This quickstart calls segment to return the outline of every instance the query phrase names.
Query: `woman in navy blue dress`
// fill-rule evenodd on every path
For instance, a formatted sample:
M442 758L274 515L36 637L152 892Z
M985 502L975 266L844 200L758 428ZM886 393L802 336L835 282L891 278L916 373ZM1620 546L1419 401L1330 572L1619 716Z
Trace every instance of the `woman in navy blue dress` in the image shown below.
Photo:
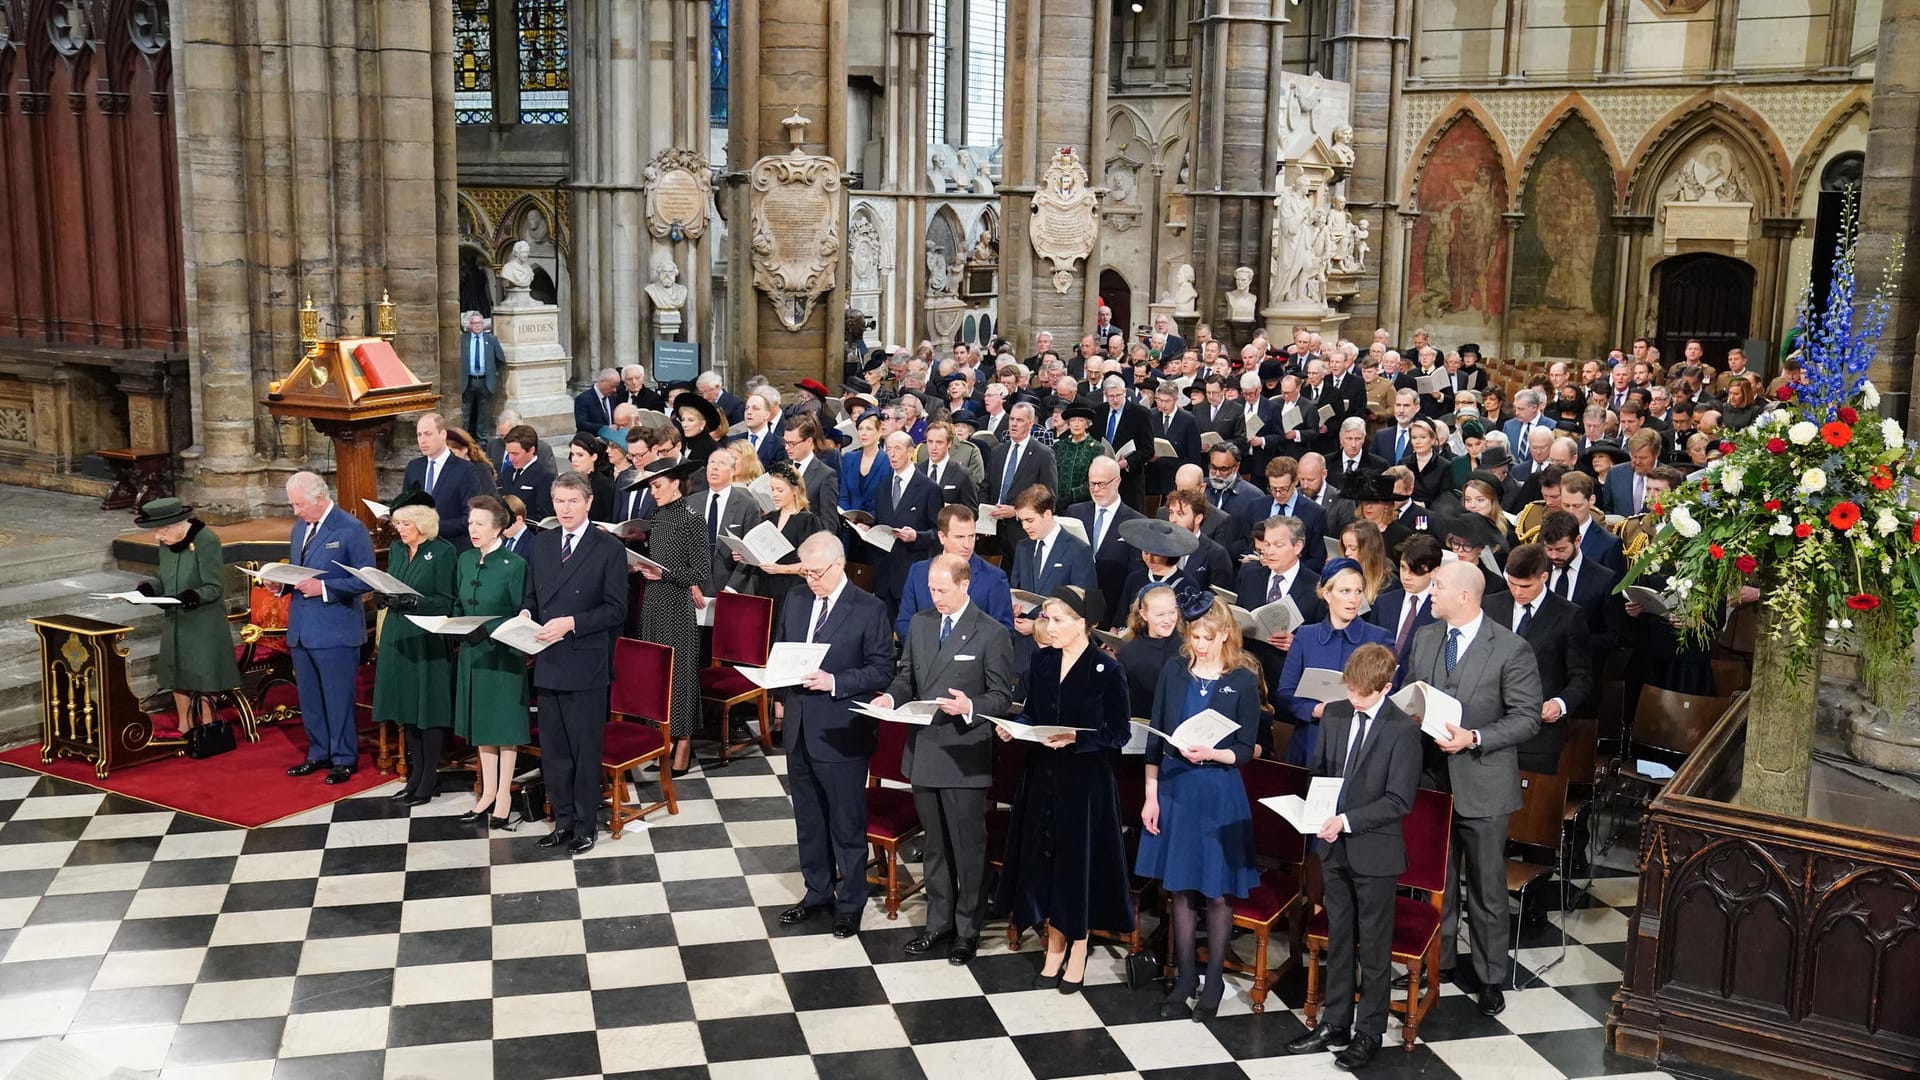
M1159 680L1152 711L1153 730L1169 734L1194 715L1212 708L1235 722L1235 730L1210 747L1181 751L1162 739L1149 736L1146 752L1146 795L1141 815L1146 834L1141 838L1135 873L1160 880L1172 899L1172 945L1176 960L1176 982L1159 1010L1163 1017L1179 1016L1196 990L1201 992L1191 1017L1199 1022L1214 1017L1224 991L1223 968L1232 931L1232 898L1247 896L1259 882L1250 809L1238 767L1254 755L1264 691L1257 663L1244 651L1236 622L1223 600L1216 599L1205 613L1188 623L1182 655L1167 664ZM1196 960L1197 922L1204 907L1210 946L1205 987L1200 986Z

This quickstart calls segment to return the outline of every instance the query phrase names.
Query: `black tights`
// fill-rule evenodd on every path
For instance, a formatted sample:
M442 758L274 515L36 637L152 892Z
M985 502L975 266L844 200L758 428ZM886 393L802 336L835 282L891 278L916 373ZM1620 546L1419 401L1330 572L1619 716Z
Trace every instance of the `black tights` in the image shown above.
M438 768L446 732L444 728L423 728L411 725L403 725L409 774L406 790L413 795L433 797L437 793Z
M1224 991L1223 967L1230 948L1232 928L1231 897L1205 897L1196 891L1184 890L1174 894L1172 906L1172 943L1176 961L1176 981L1171 997L1183 1001L1200 985L1197 967L1197 925L1201 907L1205 907L1209 953L1205 984L1198 1004L1216 1008Z

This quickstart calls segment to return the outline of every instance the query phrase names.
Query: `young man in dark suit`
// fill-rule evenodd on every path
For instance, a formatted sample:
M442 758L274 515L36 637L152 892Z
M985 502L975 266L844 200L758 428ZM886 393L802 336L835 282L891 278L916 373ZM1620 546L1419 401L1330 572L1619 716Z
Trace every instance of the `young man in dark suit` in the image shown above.
M507 460L498 471L497 484L500 494L517 496L525 504L529 516L536 522L551 515L550 490L556 475L552 466L540 460L536 451L540 441L534 428L520 424L510 430L503 441Z
M1367 644L1351 653L1342 671L1348 699L1327 704L1321 721L1322 733L1310 768L1314 776L1342 778L1336 813L1318 831L1328 929L1326 1008L1319 1026L1286 1046L1290 1053L1305 1054L1343 1046L1334 1063L1345 1072L1362 1068L1378 1053L1386 1028L1390 993L1395 883L1407 864L1401 821L1413 807L1420 776L1422 755L1420 726L1385 697L1396 671L1392 653L1383 645ZM1359 1007L1355 1009L1355 966L1359 968Z
M944 504L940 491L929 478L917 471L913 463L914 443L905 431L896 431L885 437L884 450L893 471L876 494L875 524L894 530L894 546L883 554L875 573L874 595L890 608L898 608L909 566L926 559L936 546L937 516Z
M297 520L290 538L290 563L323 571L319 576L299 582L289 606L286 640L291 656L308 746L305 761L286 770L289 776L304 776L326 768L326 784L340 784L351 778L358 761L354 692L359 650L366 637L366 620L362 597L369 587L336 564L358 567L372 566L374 555L368 530L359 520L334 504L324 481L315 473L300 472L289 478L285 489Z
M1509 627L1532 647L1540 672L1543 700L1540 731L1519 746L1519 761L1522 771L1550 774L1557 772L1565 739L1565 718L1588 703L1595 689L1588 630L1583 612L1569 602L1546 591L1551 563L1540 544L1524 544L1511 550L1504 570L1510 592L1486 596L1484 607L1488 617Z
M775 641L829 644L822 666L787 691L783 732L805 894L800 902L779 913L781 923L794 926L831 909L836 938L856 936L866 901L867 764L875 745L875 720L851 713L852 698L882 691L894 676L894 640L886 606L847 580L843 544L830 533L817 533L803 541L799 550L803 577L811 595L796 594L783 608Z
M1180 490L1168 494L1165 509L1169 523L1194 534L1197 544L1196 550L1184 557L1181 565L1202 588L1218 585L1224 588L1231 587L1235 579L1234 560L1222 544L1204 535L1200 527L1200 516L1207 511L1204 498L1195 492Z
M409 462L405 470L402 490L413 489L433 496L433 504L440 519L440 536L459 550L472 547L466 532L467 501L486 492L478 470L487 466L466 461L449 448L446 421L437 413L425 413L416 420L416 441L422 456Z
M1585 614L1591 650L1603 659L1619 642L1619 629L1622 621L1619 601L1612 593L1619 576L1608 567L1589 560L1579 544L1579 526L1573 514L1564 510L1546 512L1536 540L1549 558L1551 568L1547 588L1551 594L1569 601Z
M978 949L986 875L985 795L992 775L993 725L985 717L1004 715L1013 701L1012 650L1010 632L969 600L970 568L967 559L945 553L931 560L926 581L933 606L914 615L906 635L899 673L875 703L887 708L917 700L939 700L940 709L929 726L909 728L902 762L925 833L925 878L929 912L923 930L904 947L908 956L923 956L950 940L949 962L969 963Z
M553 481L551 499L559 527L535 536L528 546L525 612L541 628L535 637L549 646L535 656L531 682L538 700L542 766L556 827L538 842L541 848L563 848L571 855L586 853L596 844L600 798L600 766L609 700L614 642L625 620L628 592L626 552L621 541L589 521L593 490L585 476L571 471Z
M1380 592L1363 619L1394 634L1396 663L1405 665L1414 632L1435 620L1430 601L1433 575L1443 561L1441 543L1430 534L1420 534L1409 538L1401 549L1398 560L1398 584Z

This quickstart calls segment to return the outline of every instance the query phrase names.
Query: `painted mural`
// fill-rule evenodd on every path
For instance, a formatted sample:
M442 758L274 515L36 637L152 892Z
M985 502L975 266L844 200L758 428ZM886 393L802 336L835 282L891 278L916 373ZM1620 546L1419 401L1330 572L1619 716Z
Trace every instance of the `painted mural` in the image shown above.
M1549 136L1533 163L1522 194L1523 220L1514 237L1510 338L1530 356L1588 359L1606 355L1614 297L1617 251L1612 220L1614 176L1605 153L1590 127L1577 114L1568 116Z
M1409 305L1414 318L1434 331L1438 341L1456 343L1470 338L1491 341L1506 302L1505 281L1508 238L1502 215L1509 203L1505 175L1498 151L1483 129L1466 117L1460 117L1441 136L1422 173L1417 193L1420 215L1413 228L1409 270Z

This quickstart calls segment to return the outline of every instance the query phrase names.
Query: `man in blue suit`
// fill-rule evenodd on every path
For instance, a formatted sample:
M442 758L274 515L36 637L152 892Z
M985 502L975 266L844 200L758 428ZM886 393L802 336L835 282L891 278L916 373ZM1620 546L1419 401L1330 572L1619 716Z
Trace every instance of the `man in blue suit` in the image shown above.
M755 451L764 468L787 458L787 453L779 423L780 411L777 398L770 389L763 388L748 395L744 407L744 427L735 429L729 441L746 443Z
M573 408L576 432L598 436L601 428L614 424L614 408L623 402L624 387L619 372L611 367L598 372L594 384L575 396Z
M883 554L875 572L874 595L890 608L898 608L908 568L930 556L935 545L936 517L943 505L940 489L914 467L914 441L903 431L895 431L885 437L884 451L893 472L879 485L875 500L875 524L894 530L894 546Z
M937 537L942 552L966 560L969 566L970 578L967 587L969 602L1010 630L1014 626L1007 574L975 554L977 521L975 507L955 503L941 508L936 517ZM908 569L894 625L896 635L904 643L913 615L933 606L928 577L932 559L915 563Z
M796 594L783 608L775 641L829 644L822 665L786 692L784 734L802 877L806 888L802 900L779 914L781 923L794 926L832 908L836 938L856 936L868 894L866 879L867 775L876 739L876 720L851 713L852 699L881 692L889 686L896 670L893 634L884 604L848 581L843 544L830 533L815 533L800 544L801 572L811 595Z
M297 584L289 609L286 639L292 658L302 719L309 741L305 762L287 769L288 776L305 776L326 768L326 784L342 784L352 776L358 761L354 689L360 649L366 638L366 619L361 597L369 588L339 566L372 566L374 557L370 536L363 523L334 505L325 482L317 474L302 471L289 478L285 489L297 521L290 536L290 563L324 571Z
M445 419L437 413L425 413L416 421L416 441L422 456L409 462L405 471L402 490L413 489L430 495L440 520L440 536L458 549L470 548L466 527L468 499L487 493L478 470L486 466L467 461L450 451Z
M1035 484L1022 491L1014 501L1015 517L1026 538L1018 544L1009 581L1011 587L1046 597L1064 585L1076 585L1088 590L1097 589L1097 576L1091 548L1057 523L1053 491ZM1034 651L1032 611L1015 606L1015 673L1024 673Z
M1396 660L1404 672L1414 632L1435 619L1430 602L1434 574L1443 560L1440 541L1431 534L1418 534L1405 541L1399 556L1399 584L1381 591L1363 619L1395 635L1394 646Z
M1249 533L1259 521L1281 516L1299 519L1304 532L1296 538L1303 544L1302 561L1316 573L1325 560L1326 517L1322 508L1300 490L1298 484L1299 462L1290 456L1280 455L1269 460L1265 469L1269 498L1256 502L1243 503L1239 509L1244 529Z
M486 432L491 426L492 400L497 391L499 369L504 365L504 353L499 339L486 329L486 318L480 311L469 312L467 329L461 336L462 399L466 430L478 436Z

